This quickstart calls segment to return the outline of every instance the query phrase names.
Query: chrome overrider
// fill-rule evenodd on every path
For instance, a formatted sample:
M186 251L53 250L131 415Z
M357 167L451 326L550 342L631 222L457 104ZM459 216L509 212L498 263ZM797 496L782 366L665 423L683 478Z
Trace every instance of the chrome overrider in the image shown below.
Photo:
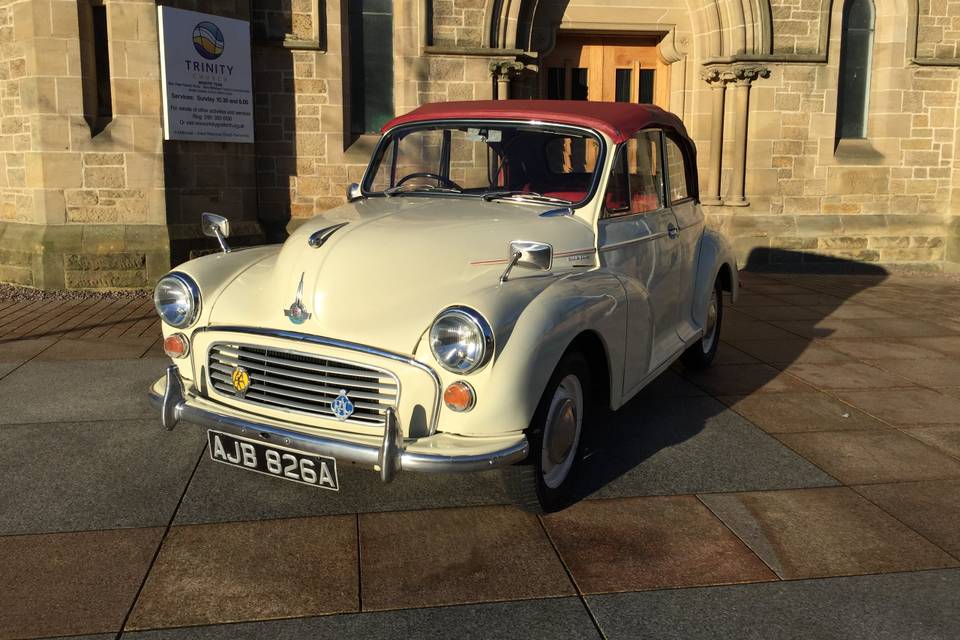
M390 482L399 470L445 473L479 471L515 463L527 457L529 446L525 437L505 448L478 455L444 455L406 450L398 417L393 408L386 408L384 433L378 447L347 441L328 435L313 435L285 429L272 425L209 410L192 404L176 366L169 365L166 372L164 389L162 395L155 387L151 389L150 400L161 412L161 420L164 427L171 431L181 420L247 438L256 438L307 453L335 457L338 461L351 462L378 471L383 482ZM432 435L419 440L423 442L440 436Z

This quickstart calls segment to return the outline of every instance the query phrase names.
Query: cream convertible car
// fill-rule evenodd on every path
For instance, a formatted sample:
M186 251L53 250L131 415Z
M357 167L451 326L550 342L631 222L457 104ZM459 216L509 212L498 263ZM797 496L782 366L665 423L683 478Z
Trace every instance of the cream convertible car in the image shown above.
M174 362L150 392L169 430L181 420L208 428L209 452L215 461L322 488L339 489L338 471L348 464L373 469L387 482L399 471L452 473L501 467L508 487L520 506L533 511L557 510L570 501L580 456L580 445L594 409L617 409L679 357L692 367L707 367L717 350L724 290L737 294L736 264L726 241L705 226L698 200L695 149L678 118L655 107L628 104L549 101L500 101L428 104L387 124L361 184L349 187L348 203L304 223L281 245L229 251L227 220L204 213L204 232L216 237L224 251L184 263L157 283L154 302L163 320L164 349Z

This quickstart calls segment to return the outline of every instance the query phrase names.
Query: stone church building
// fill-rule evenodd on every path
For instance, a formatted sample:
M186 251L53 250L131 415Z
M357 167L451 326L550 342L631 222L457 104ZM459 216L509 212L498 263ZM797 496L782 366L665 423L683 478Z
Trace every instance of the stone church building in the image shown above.
M197 224L203 210L228 215L236 242L279 241L295 224L343 202L346 184L359 178L384 120L428 101L527 97L653 102L681 116L697 144L703 206L709 220L734 241L740 261L791 262L815 268L829 257L930 270L960 270L960 127L957 122L960 67L960 0L164 0L161 4L250 21L256 137L254 144L163 140L157 6L155 0L0 0L0 281L50 288L147 287L173 264L212 247Z

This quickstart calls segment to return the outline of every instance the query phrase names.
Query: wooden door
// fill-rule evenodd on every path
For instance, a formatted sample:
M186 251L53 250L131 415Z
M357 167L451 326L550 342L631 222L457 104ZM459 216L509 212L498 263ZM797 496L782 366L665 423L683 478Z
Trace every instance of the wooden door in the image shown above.
M669 105L669 66L662 61L657 51L658 36L602 36L577 34L558 36L557 47L545 58L541 78L541 95L546 98L598 101L613 101L655 104L667 109Z

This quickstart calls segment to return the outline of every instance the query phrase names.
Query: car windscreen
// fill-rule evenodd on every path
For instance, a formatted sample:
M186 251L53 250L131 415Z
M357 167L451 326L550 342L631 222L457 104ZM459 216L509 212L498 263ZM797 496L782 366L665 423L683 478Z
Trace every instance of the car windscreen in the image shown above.
M405 127L389 132L378 147L363 186L367 195L436 194L484 197L512 197L569 203L574 206L588 202L596 185L597 168L602 162L602 148L599 136L585 130L538 125L481 123L436 124Z

